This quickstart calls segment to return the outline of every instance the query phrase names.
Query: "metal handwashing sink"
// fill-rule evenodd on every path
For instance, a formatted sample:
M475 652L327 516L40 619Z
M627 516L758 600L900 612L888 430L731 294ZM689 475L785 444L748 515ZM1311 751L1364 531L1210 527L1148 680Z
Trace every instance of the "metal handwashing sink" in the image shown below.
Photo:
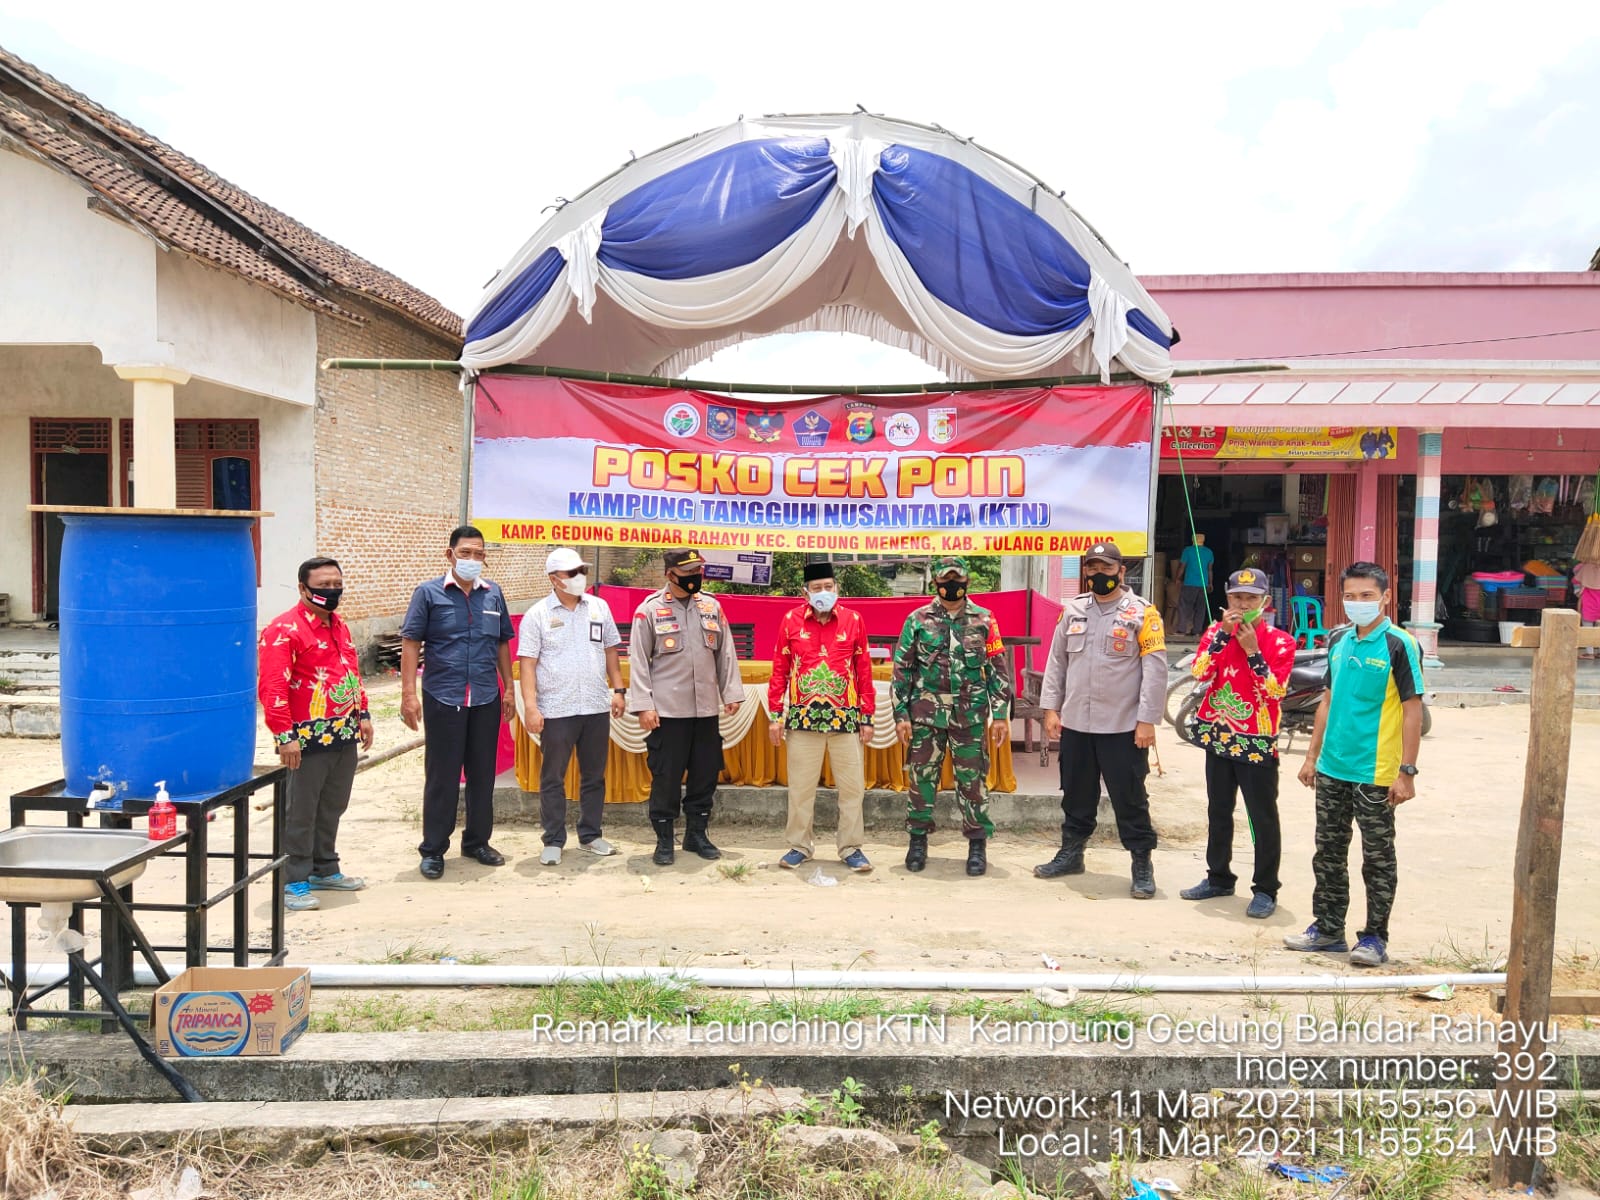
M98 878L107 877L112 887L121 888L144 874L154 843L141 831L19 826L0 832L0 902L35 903L70 903L100 898Z

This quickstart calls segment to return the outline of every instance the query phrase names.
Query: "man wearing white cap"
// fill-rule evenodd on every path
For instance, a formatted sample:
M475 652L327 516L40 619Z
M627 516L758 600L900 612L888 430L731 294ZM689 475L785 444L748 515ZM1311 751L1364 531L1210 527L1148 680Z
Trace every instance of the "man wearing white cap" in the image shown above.
M625 691L620 668L620 636L607 602L597 596L586 595L589 566L574 549L554 548L545 561L552 595L528 609L521 623L518 656L522 662L519 684L526 728L541 739L540 801L544 848L540 858L541 865L558 865L567 836L565 775L575 750L580 773L578 837L581 849L603 857L616 851L601 835L611 717L622 716Z

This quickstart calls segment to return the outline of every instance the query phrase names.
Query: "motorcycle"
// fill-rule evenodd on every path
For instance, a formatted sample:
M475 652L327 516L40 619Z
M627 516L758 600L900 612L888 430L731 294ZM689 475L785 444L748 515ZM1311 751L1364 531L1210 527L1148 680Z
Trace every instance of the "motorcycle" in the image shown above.
M1327 664L1327 647L1297 649L1286 693L1280 702L1280 720L1279 737L1285 752L1291 747L1295 733L1310 734L1324 687ZM1187 675L1198 652L1189 652L1175 665L1186 673L1168 686L1165 716L1184 740L1194 745L1199 745L1195 731L1195 715L1208 685ZM1425 695L1423 701L1422 735L1427 737L1432 725L1431 710Z

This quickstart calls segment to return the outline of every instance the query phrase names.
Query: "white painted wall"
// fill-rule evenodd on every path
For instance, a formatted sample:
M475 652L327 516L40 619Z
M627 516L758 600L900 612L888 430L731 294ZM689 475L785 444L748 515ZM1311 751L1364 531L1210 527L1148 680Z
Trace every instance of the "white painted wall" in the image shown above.
M100 346L108 362L149 359L156 347L155 303L158 247L146 235L86 207L90 193L74 179L15 152L0 151L0 343L76 343Z
M0 149L0 592L9 592L17 619L33 618L28 417L131 417L133 386L118 379L110 367L121 362L163 362L189 370L193 382L175 390L176 417L252 417L261 421L261 505L276 515L263 521L260 615L263 622L293 604L297 564L314 551L313 413L317 352L314 314L269 290L159 246L142 232L88 207L89 191L75 180L22 154ZM120 478L113 425L112 479Z
M317 355L314 313L262 287L179 254L162 253L156 260L158 339L171 347L172 361L194 377L306 406L314 405Z

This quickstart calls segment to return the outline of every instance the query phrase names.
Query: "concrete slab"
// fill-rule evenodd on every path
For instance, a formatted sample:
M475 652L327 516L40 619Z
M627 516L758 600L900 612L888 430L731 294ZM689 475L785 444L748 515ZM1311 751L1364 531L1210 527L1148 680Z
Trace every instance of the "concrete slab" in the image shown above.
M330 1102L212 1102L196 1104L71 1104L64 1109L64 1119L92 1150L114 1154L182 1145L219 1145L282 1157L310 1144L343 1149L349 1146L444 1141L506 1145L508 1138L550 1137L566 1130L587 1132L599 1125L702 1127L729 1118L770 1115L799 1106L805 1095L798 1089L763 1090L747 1095L725 1088L717 1091L502 1097L458 1097Z
M1485 1042L1444 1042L1426 1035L1389 1042L1231 1040L1210 1035L1183 1043L1159 1042L1144 1032L1123 1042L1093 1041L1069 1022L978 1023L955 1017L921 1023L862 1021L646 1027L642 1022L622 1037L609 1027L574 1030L569 1044L559 1030L490 1033L307 1034L279 1058L182 1059L176 1065L208 1100L300 1102L699 1091L728 1088L731 1063L774 1087L825 1093L851 1075L879 1096L909 1086L915 1096L942 1096L946 1090L1046 1095L1068 1078L1081 1094L1107 1095L1117 1089L1184 1091L1284 1084L1287 1078L1251 1077L1240 1061L1300 1065L1300 1076L1320 1087L1370 1086L1378 1073L1394 1087L1444 1062L1461 1063L1464 1076L1435 1086L1489 1086L1493 1045ZM124 1040L89 1034L28 1034L14 1034L14 1055L82 1103L168 1102L175 1093ZM1600 1032L1561 1031L1559 1079L1577 1078L1584 1089L1600 1088ZM1327 1062L1325 1080L1308 1064ZM1342 1073L1339 1063L1364 1064Z

